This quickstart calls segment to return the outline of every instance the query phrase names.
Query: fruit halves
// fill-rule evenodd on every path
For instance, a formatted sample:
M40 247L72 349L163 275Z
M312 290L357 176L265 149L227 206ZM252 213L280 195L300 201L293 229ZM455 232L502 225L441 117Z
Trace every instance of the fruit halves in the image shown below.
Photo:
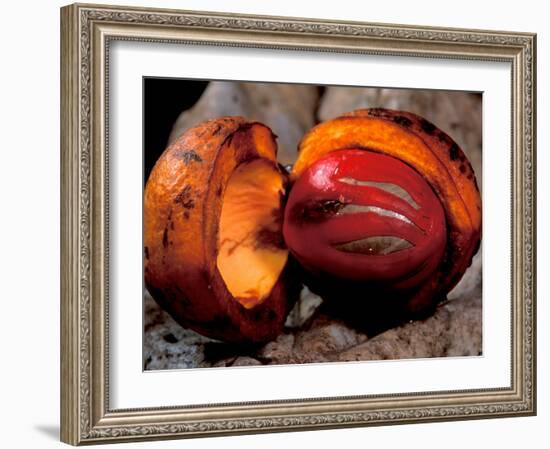
M424 119L406 112L372 109L355 111L316 126L303 137L289 183L277 164L275 138L266 126L237 117L227 117L209 121L187 131L165 151L153 169L145 189L144 210L145 282L152 296L181 324L208 336L230 342L262 342L272 339L282 331L285 318L299 291L301 280L329 302L348 312L359 323L369 321L380 329L395 320L421 313L445 297L463 275L479 245L481 229L481 200L472 168L457 144L446 134ZM290 268L287 246L304 268L300 280ZM290 193L285 210L285 192L290 188Z

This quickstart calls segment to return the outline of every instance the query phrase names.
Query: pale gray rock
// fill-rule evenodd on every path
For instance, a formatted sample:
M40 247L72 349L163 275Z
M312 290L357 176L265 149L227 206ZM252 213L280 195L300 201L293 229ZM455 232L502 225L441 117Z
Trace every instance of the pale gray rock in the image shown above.
M182 328L157 306L148 294L145 299L146 315L144 345L145 369L168 369L175 368L249 366L269 364L295 364L337 361L357 361L455 356L476 356L482 354L482 309L480 273L481 269L481 257L477 256L462 280L453 291L450 299L440 305L432 316L424 320L410 322L386 331L371 338L341 321L331 318L316 310L301 327L289 328L275 339L250 353L250 350L212 340Z
M151 370L185 368L194 368L200 366L204 360L204 344L213 341L179 325L165 312L160 308L146 290L144 296L144 338L143 342L144 370Z
M210 83L197 103L190 109L181 113L173 127L169 140L170 144L186 130L204 121L223 116L242 116L250 120L256 120L270 127L277 136L278 150L278 161L284 165L293 163L296 157L298 144L305 132L315 124L315 117L314 113L318 100L318 89L312 86L285 84L245 83L217 81Z
M284 325L289 328L298 328L304 325L313 315L319 306L322 304L323 300L317 295L311 292L307 287L304 286L300 294L300 298L290 312Z
M362 108L379 108L393 109L411 112L420 115L433 123L439 128L451 136L463 150L471 163L480 189L482 178L481 168L482 124L482 109L481 94L464 92L411 89L394 89L350 87L328 87L320 102L318 115L320 121L331 119L347 112Z
M386 331L361 344L338 353L337 361L384 360L457 356L476 356L482 354L481 337L481 291L477 291L475 295L453 300L439 306L433 316L422 321L415 321Z
M273 346L276 346L278 339L272 346L271 350L267 353L260 351L260 355L272 364L293 363L313 363L334 360L337 354L346 349L357 345L367 340L367 336L349 327L344 323L330 318L324 315L318 314L308 327L300 330L295 333L292 346L291 348L286 348L285 354L280 358L281 351L274 350Z
M305 327L290 330L258 351L258 355L269 364L294 364L316 362L343 361L360 361L390 359L423 358L455 356L476 356L482 354L482 338L481 253L479 253L461 281L455 288L449 300L439 305L432 316L424 320L410 322L386 331L369 339L367 335L355 330L344 323L322 314L317 311Z
M237 357L231 366L253 366L262 365L262 363L258 360L251 357L245 356L240 356L242 357Z
M284 333L279 336L273 341L266 344L260 351L261 355L271 363L275 360L280 364L291 363L293 356L293 349L295 341L295 336L291 333Z
M475 294L475 290L481 289L482 283L482 252L480 248L473 258L470 267L467 269L462 278L454 288L447 296L451 300L467 296L471 294Z

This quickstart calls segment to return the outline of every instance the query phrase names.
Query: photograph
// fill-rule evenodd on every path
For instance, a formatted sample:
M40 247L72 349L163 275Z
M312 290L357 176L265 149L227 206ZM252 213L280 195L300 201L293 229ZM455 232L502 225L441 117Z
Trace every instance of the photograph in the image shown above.
M445 357L483 356L482 319L481 193L482 181L482 92L144 77L143 82L143 370L210 368Z
M72 4L60 9L60 349L60 439L74 445L318 430L528 416L537 414L536 293L536 33L507 26L493 29L434 21L425 26L422 20L373 22L309 17L303 14L295 17L148 7Z

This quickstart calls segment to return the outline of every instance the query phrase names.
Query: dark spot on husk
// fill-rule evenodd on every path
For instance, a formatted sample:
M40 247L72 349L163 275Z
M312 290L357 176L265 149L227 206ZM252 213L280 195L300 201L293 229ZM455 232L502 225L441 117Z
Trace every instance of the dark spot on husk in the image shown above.
M467 168L464 164L463 164L461 164L459 168L460 172L464 174L465 172L466 174Z
M181 150L176 153L176 156L180 159L187 165L188 165L192 162L196 162L200 163L202 162L202 158L193 150Z
M147 246L145 246L144 249L144 254L146 259L149 260L149 251Z
M434 124L425 119L421 119L420 125L422 130L426 133L431 135L435 130L436 128Z
M202 137L207 133L208 129L208 127L207 126L203 126L200 128L200 132L197 133L197 137Z
M369 109L369 115L377 117L385 114L386 111L384 109L380 108L373 108Z
M437 135L438 140L443 143L450 143L450 139L444 132L440 131Z
M451 160L457 160L460 156L460 151L458 145L455 143L453 143L449 149L449 155Z
M409 127L411 126L413 122L408 118L404 116L395 116L394 118L393 116L393 121L399 125L405 127Z
M321 201L313 201L303 204L299 204L294 207L291 213L297 222L317 222L328 219L334 215L345 206L345 203L338 200L323 200Z
M166 248L168 245L168 230L167 226L164 230L163 234L162 243L164 248Z
M187 211L184 212L184 217L185 219L189 219L190 215L191 214Z
M174 225L173 221L170 221L170 229L173 230L174 230Z
M226 138L224 143L228 145L226 146L231 146L234 136L235 133L230 134L227 138Z
M163 339L167 342L171 344L177 343L178 341L178 340L172 333L168 333L164 335L163 334Z
M191 187L187 184L174 199L174 203L179 204L184 208L187 209L193 209L195 205L194 202L193 198L191 196Z
M222 128L220 124L216 124L215 127L216 128L212 131L212 135L218 135Z
M221 197L223 190L221 185L220 185L217 190L216 193L218 197Z

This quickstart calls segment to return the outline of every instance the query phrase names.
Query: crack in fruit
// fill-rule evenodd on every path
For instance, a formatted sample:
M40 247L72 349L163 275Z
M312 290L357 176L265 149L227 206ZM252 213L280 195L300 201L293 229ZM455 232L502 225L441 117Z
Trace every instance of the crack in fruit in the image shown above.
M333 245L333 247L340 251L351 253L355 253L371 255L386 255L414 247L412 243L404 239L393 236L372 236L357 240Z
M334 215L347 204L339 200L312 200L297 206L297 207L292 210L292 216L296 219L297 223L310 222L315 222L325 220L330 216Z
M422 231L424 231L405 216L401 214L391 210L376 206L351 204L346 204L345 206L338 210L337 214L345 214L374 213L378 215L383 216L394 218L416 227Z
M418 204L407 191L398 185L393 183L373 181L366 181L360 180L350 177L344 177L337 180L346 184L379 188L404 200L410 204L416 210L420 209L420 206Z

